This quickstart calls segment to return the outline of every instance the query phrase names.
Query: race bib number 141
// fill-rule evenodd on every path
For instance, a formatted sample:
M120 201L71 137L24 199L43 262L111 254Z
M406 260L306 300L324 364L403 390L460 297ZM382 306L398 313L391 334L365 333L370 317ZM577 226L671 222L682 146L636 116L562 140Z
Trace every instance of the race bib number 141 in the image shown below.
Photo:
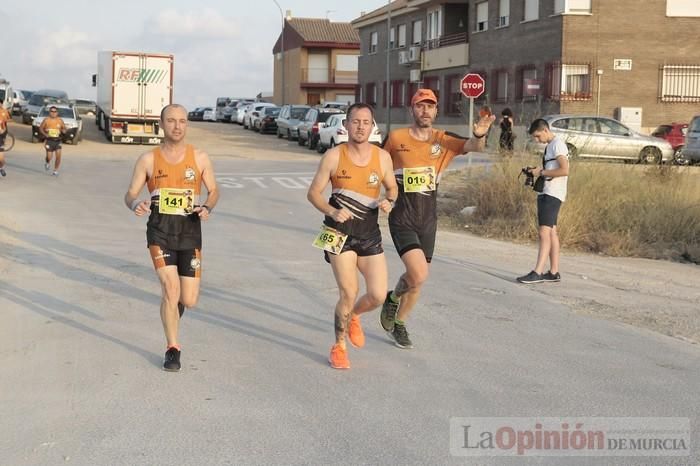
M176 215L188 215L193 212L194 206L194 193L192 189L161 188L159 198L159 214Z

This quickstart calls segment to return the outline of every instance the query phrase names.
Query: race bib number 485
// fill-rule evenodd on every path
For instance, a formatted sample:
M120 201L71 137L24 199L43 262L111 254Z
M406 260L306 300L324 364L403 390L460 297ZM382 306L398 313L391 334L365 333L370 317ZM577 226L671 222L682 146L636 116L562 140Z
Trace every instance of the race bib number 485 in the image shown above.
M322 225L320 232L312 244L313 246L333 254L339 254L341 251L347 239L347 235L343 233L325 225Z
M159 214L176 215L188 215L193 212L194 206L194 191L189 189L161 188L159 198Z
M427 192L436 190L436 176L434 167L418 167L414 168L403 168L403 186L404 192Z

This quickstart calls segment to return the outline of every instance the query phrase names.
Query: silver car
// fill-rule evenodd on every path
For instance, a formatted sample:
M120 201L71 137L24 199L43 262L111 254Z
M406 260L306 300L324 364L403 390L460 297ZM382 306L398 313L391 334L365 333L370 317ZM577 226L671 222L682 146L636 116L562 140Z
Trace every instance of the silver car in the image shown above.
M687 133L685 137L685 144L680 153L680 162L684 164L692 164L700 162L700 115L693 117L688 127Z
M549 115L543 117L548 123L552 132L562 138L567 145L571 157L626 160L641 163L652 163L656 164L673 161L673 148L668 142L654 137L646 136L636 132L614 119L605 117L582 115ZM531 152L543 153L545 145L529 140L525 149Z
M82 139L82 134L83 126L82 119L72 105L57 104L55 105L49 105L42 107L32 122L32 130L31 141L32 143L44 140L39 130L42 123L49 115L49 111L50 107L55 106L58 111L58 115L63 121L67 131L61 136L62 142L77 145Z

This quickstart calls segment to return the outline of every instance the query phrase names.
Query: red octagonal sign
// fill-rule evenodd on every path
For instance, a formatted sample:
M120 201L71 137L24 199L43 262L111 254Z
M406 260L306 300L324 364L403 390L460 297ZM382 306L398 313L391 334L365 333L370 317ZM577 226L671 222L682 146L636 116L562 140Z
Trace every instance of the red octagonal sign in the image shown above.
M477 98L483 94L485 90L485 82L482 76L478 74L472 73L468 73L461 81L461 91L463 95L469 98Z

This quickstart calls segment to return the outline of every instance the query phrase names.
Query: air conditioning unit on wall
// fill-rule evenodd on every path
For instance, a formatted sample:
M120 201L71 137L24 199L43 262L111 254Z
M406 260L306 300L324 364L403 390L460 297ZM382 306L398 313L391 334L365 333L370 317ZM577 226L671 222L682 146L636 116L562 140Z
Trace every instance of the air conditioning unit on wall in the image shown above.
M409 63L409 52L407 51L399 51L398 56L398 60L399 64L404 65L410 64Z
M413 70L410 70L409 80L413 83L416 83L421 81L421 70L417 69Z
M408 58L409 62L416 62L420 61L421 53L421 47L419 46L413 46L409 48L408 53Z

